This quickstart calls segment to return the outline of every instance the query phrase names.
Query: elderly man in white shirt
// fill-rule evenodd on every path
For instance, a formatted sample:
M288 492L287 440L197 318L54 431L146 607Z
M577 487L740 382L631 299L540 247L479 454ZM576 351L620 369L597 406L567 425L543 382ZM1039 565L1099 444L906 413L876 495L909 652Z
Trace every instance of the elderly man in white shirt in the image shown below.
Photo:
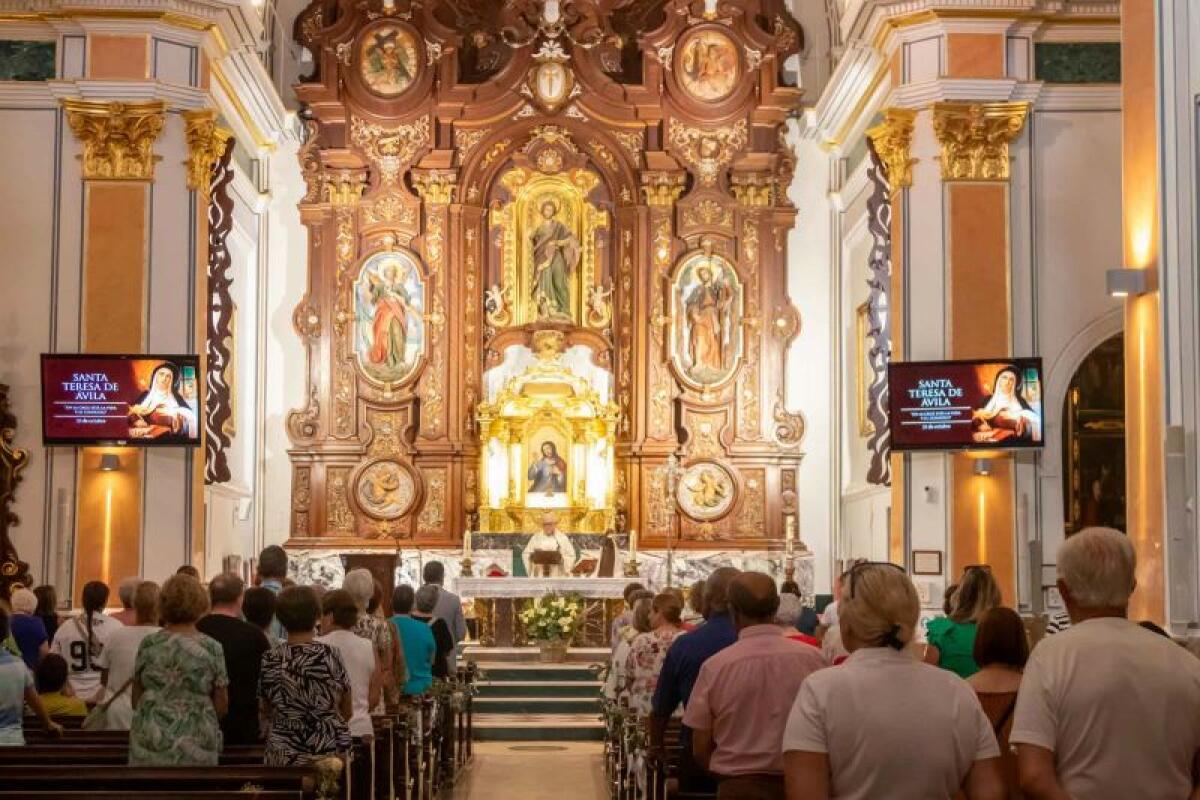
M1069 629L1037 644L1025 668L1009 741L1017 746L1020 783L1027 797L1037 799L1126 800L1133 798L1197 798L1194 767L1200 754L1200 662L1177 644L1126 619L1127 607L1135 585L1135 552L1126 535L1112 529L1090 528L1073 535L1062 545L1057 558L1057 584L1073 623Z

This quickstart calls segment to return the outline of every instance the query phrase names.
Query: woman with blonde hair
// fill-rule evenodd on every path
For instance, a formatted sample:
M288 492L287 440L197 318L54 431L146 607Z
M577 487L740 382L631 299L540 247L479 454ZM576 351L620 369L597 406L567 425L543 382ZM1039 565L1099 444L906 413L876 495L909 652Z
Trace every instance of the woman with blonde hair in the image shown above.
M1001 591L988 565L972 565L966 567L956 590L950 599L950 610L947 616L932 620L928 626L926 660L967 679L980 669L973 655L978 622L988 611L1001 605Z
M839 626L849 657L840 667L818 671L804 680L791 711L782 742L788 800L828 800L832 798L911 800L950 798L961 790L968 800L1002 800L1004 791L999 769L999 748L991 726L968 683L920 661L909 652L917 627L921 607L914 585L901 568L891 564L860 563L843 576L839 601Z

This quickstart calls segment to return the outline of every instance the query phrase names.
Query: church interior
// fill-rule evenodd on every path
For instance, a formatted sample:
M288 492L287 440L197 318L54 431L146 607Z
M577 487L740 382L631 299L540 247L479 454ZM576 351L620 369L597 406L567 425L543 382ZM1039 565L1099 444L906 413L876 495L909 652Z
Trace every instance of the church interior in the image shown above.
M398 586L422 587L436 562L466 615L457 666L479 687L446 693L474 707L435 753L417 752L405 792L379 777L356 797L661 797L632 775L641 736L630 722L618 735L589 663L608 663L632 582L653 593L690 589L724 568L769 575L818 615L841 598L841 576L860 563L893 563L912 579L925 629L963 576L980 564L1034 635L1067 610L1056 576L1057 553L1076 532L1100 526L1123 532L1138 560L1129 618L1150 620L1184 643L1200 627L1200 556L1197 525L1200 327L1196 200L1200 6L1160 0L0 0L0 239L7 248L0 312L0 593L52 585L63 620L87 606L87 587L132 578L164 584L188 564L202 583L229 573L255 585L271 545L287 552L287 582L331 592L364 567L381 584L387 614ZM566 642L538 632L543 597L566 598L574 610ZM563 777L494 793L531 764L563 763Z

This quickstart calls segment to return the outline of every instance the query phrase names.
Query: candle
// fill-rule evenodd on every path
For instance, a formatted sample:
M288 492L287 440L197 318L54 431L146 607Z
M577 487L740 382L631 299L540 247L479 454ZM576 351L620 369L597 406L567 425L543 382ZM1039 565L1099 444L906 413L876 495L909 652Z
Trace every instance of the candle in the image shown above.
M636 560L638 542L636 530L631 530L629 534L629 556L630 560Z
M789 515L785 520L785 541L789 543L793 541L795 534L795 518Z
M471 558L472 554L471 532L467 530L464 531L463 548L463 558L467 559Z

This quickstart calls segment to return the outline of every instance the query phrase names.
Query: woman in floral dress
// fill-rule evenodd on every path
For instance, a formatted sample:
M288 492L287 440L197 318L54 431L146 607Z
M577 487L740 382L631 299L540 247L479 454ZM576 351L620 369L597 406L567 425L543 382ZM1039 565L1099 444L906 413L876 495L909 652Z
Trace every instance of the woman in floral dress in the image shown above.
M276 766L301 765L348 750L352 744L347 721L353 713L349 679L340 655L334 647L314 640L314 630L322 609L311 587L296 586L284 589L278 596L276 614L287 633L287 640L263 655L258 695L263 715L269 719L269 731L266 738L265 764Z
M130 731L130 764L135 766L216 765L222 748L222 736L218 722L228 707L228 679L221 644L196 630L195 623L208 609L208 595L197 580L187 575L175 575L163 585L159 600L163 629L147 636L140 644L135 664L131 700L135 710Z
M664 592L655 596L651 604L650 621L651 628L650 632L640 634L633 640L626 663L626 679L629 707L640 714L649 714L657 682L668 650L677 637L684 632L681 626L682 602L675 592Z

